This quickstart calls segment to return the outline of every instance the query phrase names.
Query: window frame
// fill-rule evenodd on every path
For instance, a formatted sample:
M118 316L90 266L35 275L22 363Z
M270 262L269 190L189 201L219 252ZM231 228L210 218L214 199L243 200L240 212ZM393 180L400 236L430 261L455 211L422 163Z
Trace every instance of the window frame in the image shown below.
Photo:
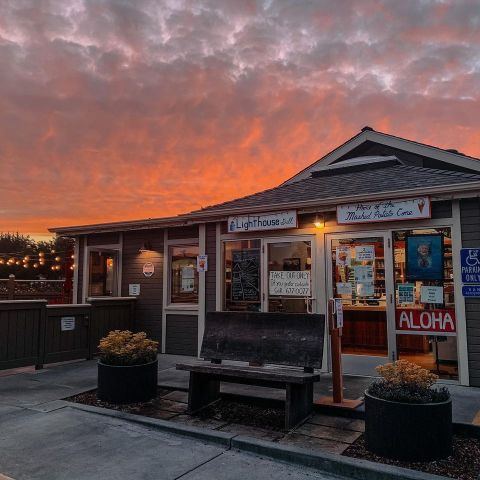
M197 302L193 303L180 302L176 303L172 302L172 254L173 248L185 246L186 247L197 247L198 251L200 251L200 247L198 239L181 239L179 240L169 240L166 246L167 260L167 273L166 278L167 286L166 290L167 300L165 305L165 309L178 310L198 310L200 301L200 280L198 280L198 287Z

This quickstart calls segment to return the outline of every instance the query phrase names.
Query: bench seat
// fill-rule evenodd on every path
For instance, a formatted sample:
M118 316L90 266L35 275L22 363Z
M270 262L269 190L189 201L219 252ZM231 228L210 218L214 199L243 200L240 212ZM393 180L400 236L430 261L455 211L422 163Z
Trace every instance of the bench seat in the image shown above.
M320 375L287 368L257 367L231 365L213 364L206 361L201 362L176 364L176 369L190 372L188 407L188 413L193 414L217 401L220 397L220 382L259 386L286 390L285 413L285 430L290 430L306 419L311 412L313 399L313 383L320 380Z

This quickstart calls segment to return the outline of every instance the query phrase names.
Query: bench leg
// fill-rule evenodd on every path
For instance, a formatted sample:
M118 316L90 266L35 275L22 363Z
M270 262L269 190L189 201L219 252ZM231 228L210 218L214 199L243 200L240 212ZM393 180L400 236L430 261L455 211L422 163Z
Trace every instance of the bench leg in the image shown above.
M306 384L287 384L286 389L285 420L285 429L289 430L297 426L309 416L313 409L313 383Z
M220 398L220 382L210 375L202 373L190 372L188 406L188 413L192 414L206 407Z

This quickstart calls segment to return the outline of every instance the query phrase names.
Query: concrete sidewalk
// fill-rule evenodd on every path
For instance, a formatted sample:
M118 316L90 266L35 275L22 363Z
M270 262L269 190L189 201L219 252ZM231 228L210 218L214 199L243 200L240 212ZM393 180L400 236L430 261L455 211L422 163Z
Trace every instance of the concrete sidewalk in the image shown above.
M76 409L61 399L96 387L96 361L83 361L45 368L39 371L24 369L20 372L3 372L0 378L0 479L9 478L17 480L77 480L160 479L170 480L182 478L186 480L205 479L231 480L248 477L252 480L287 478L292 480L325 479L340 478L305 467L283 463L263 458L250 453L235 451L226 446L185 437L143 426L123 419L110 417ZM160 356L160 372L171 368L179 358L168 356Z
M36 371L32 368L28 369L19 369L24 373L19 373L0 371L0 411L5 408L14 408L23 407L37 409L42 409L42 404L74 395L96 387L97 364L96 360L74 362L57 366L49 366L42 370ZM480 426L480 388L464 387L452 384L448 386L453 398L453 422L475 423ZM178 390L188 390L189 372L175 370L175 364L186 361L189 357L169 355L158 355L159 367L158 382L160 386ZM221 392L283 400L285 395L284 391L259 387L230 384L223 384ZM345 376L344 380L345 398L359 398L372 381L371 377ZM331 394L331 374L322 374L320 382L316 383L314 388L315 398Z

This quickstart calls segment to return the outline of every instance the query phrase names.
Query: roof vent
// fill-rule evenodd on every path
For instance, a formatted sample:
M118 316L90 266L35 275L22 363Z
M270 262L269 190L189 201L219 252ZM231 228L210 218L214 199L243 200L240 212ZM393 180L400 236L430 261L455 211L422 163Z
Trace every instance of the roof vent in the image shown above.
M343 160L337 163L323 167L311 172L312 178L332 176L344 173L358 172L368 170L374 170L394 166L403 165L403 162L394 156L366 156L362 157L359 157Z
M458 150L451 148L453 149L446 149L446 151L454 154L465 156L465 154L461 152L458 151Z
M361 130L361 132L368 131L375 131L372 127L368 126L364 126Z

